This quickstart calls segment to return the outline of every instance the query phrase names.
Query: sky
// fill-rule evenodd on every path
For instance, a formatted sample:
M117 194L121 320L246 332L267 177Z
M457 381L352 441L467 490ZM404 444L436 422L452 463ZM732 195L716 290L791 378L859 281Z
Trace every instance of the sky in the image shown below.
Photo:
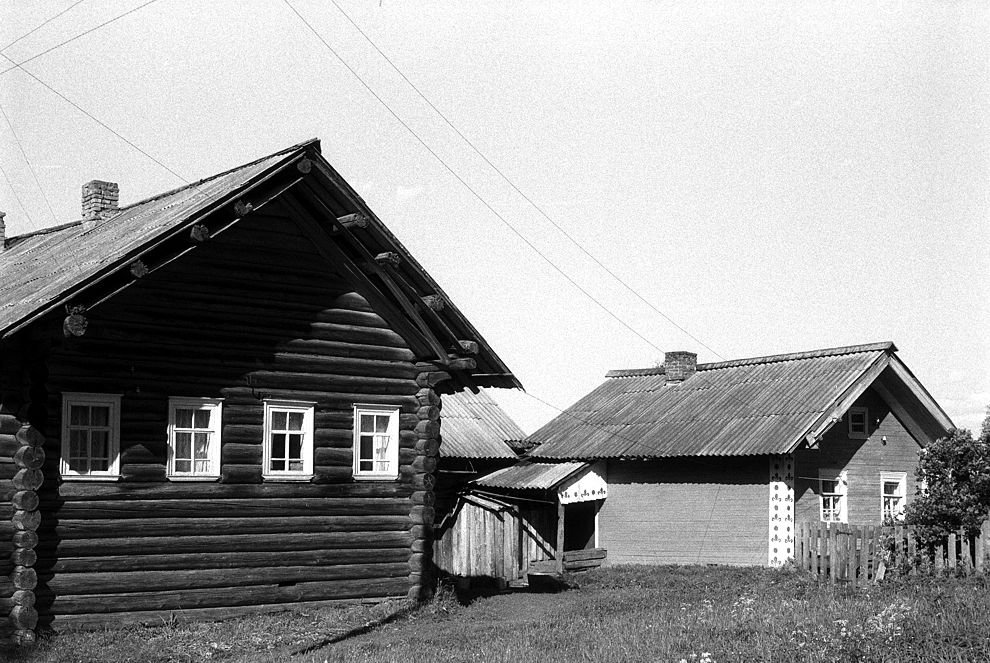
M902 358L958 426L978 429L990 400L990 9L982 2L662 2L430 2L303 0L190 3L173 0L0 0L0 54L24 65L0 74L0 204L10 236L79 218L81 184L95 178L119 182L122 205L218 172L317 136L325 156L434 277L524 384L527 393L497 390L492 394L529 433L599 384L609 369L654 366L670 350L694 350L702 362L893 340Z

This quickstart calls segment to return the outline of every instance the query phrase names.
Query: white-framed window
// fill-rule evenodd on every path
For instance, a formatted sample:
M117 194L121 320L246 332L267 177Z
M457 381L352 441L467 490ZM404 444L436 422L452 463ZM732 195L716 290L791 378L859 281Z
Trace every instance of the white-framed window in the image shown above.
M221 399L195 398L169 398L168 450L168 460L167 475L172 480L191 480L216 479L220 478L222 403Z
M355 479L395 480L399 475L399 408L360 404L354 406L354 435L353 474Z
M848 487L847 472L824 468L819 470L819 484L820 518L822 522L847 523L847 499Z
M865 439L869 437L868 409L865 407L851 407L848 412L848 437L854 439Z
M91 393L63 392L60 472L63 479L114 479L119 477L119 460L121 395Z
M263 477L270 480L309 480L313 475L314 414L315 404L311 402L266 400L264 406Z
M899 521L903 520L906 497L906 472L880 472L881 490L881 522L894 521Z

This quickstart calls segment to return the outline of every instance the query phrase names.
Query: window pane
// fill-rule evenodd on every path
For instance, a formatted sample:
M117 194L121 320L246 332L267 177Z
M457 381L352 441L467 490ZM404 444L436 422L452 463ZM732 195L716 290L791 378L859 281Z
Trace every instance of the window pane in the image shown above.
M110 408L106 406L92 406L90 409L90 425L94 426L107 427L109 424Z
M363 435L360 437L359 452L359 459L362 460L368 459L369 460L373 458L374 452L374 440L373 436L367 436Z
M99 459L105 459L109 458L109 431L94 430L90 432L90 438L91 442L90 453L94 460Z
M285 458L286 440L286 435L281 433L272 434L272 445L271 458Z
M365 433L374 432L374 415L361 414L361 418L360 427L360 432Z
M71 405L70 408L70 426L80 426L89 425L89 408L86 406Z
M291 434L288 436L289 440L289 447L288 456L289 458L298 459L302 459L302 435L298 434Z
M821 480L821 487L822 493L833 493L837 492L837 481L831 480Z
M200 473L209 473L209 460L200 460L198 459L194 461L195 472Z
M99 471L104 472L109 469L109 459L105 458L94 458L90 461L91 463L91 471Z
M279 460L273 459L270 464L270 471L285 471L286 461L284 460Z
M69 458L69 466L70 470L83 474L87 474L90 470L89 459L84 457L78 458Z
M387 435L375 435L375 454L377 459L383 459L387 456L390 439Z
M884 494L887 495L894 496L899 495L900 491L900 483L896 481L884 481Z
M274 411L272 414L272 430L286 430L286 426L287 414L285 411Z
M191 470L191 461L187 460L177 460L175 463L175 471L178 472L189 473Z
M193 410L184 408L176 410L176 426L180 428L192 428L193 424Z
M193 433L194 449L194 458L199 459L206 459L208 456L210 433Z
M194 424L196 428L203 429L210 429L210 419L211 411L208 409L195 410L194 419Z
M88 456L88 431L84 430L70 430L70 436L69 453L70 457L81 457Z
M303 426L304 413L300 412L290 412L288 415L288 430L295 431L301 431Z
M360 460L359 463L359 471L364 472L369 472L373 470L373 462L369 460Z
M175 457L178 459L189 459L192 457L191 446L191 434L187 432L179 432L175 434L176 439L175 444Z
M387 416L378 415L375 417L376 423L376 433L387 433L388 429L389 417Z
M303 465L301 460L293 460L289 462L289 471L303 471Z

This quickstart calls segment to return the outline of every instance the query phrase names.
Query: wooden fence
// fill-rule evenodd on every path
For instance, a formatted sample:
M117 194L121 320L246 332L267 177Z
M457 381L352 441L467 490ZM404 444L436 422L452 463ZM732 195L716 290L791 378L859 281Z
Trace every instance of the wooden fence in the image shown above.
M910 569L914 572L939 572L947 570L969 574L990 572L990 521L986 521L978 537L968 537L961 531L951 534L931 550L920 547L911 528L901 525L884 527L827 523L800 523L796 532L795 549L795 562L798 567L819 575L827 576L834 582L848 582L853 585L866 581L882 579L887 569L897 566Z

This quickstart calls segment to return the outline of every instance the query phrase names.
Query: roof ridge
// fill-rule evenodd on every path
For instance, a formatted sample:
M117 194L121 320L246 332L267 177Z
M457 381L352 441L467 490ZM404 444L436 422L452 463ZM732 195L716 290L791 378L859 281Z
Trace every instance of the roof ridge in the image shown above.
M319 139L315 137L286 148L281 149L243 164L238 165L226 170L172 189L161 192L113 210L116 213L122 212L189 189L249 167L278 155L292 152L306 148L314 144L319 144ZM7 246L11 242L25 238L58 231L81 224L82 219L59 225L44 228L19 235L7 238Z
M806 359L879 351L887 351L896 352L897 348L892 341L834 347L808 351L762 356L717 362L702 363L697 365L698 371L719 369ZM634 377L656 376L664 374L664 367L656 367L636 369L619 369L607 371L606 378Z

